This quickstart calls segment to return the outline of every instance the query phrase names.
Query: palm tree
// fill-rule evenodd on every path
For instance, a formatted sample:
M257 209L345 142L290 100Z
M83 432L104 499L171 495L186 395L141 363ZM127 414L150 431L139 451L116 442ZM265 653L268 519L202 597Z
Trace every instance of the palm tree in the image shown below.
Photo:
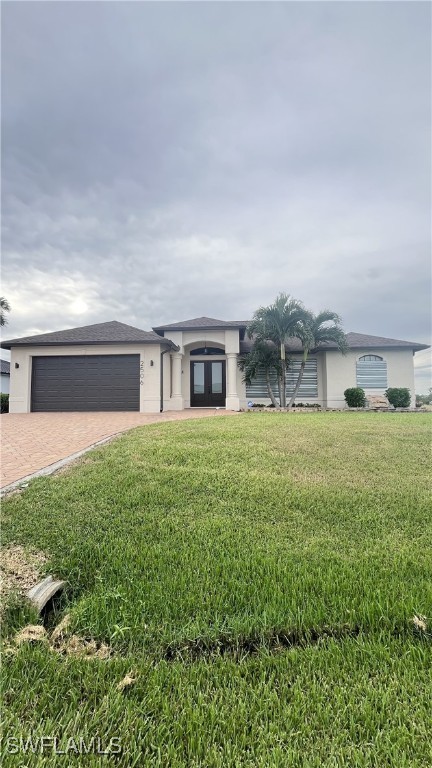
M251 350L243 356L239 358L238 364L240 369L243 373L243 381L249 385L261 369L265 374L266 384L269 397L274 407L279 407L272 388L270 376L272 372L276 372L279 380L281 365L278 353L275 347L261 340L256 340Z
M279 357L280 363L280 407L286 407L286 344L289 338L295 337L306 327L304 322L306 311L302 303L284 293L280 293L274 303L267 307L261 307L255 312L247 330L249 338L255 337L260 341L272 341L280 351Z
M11 308L9 303L4 297L0 297L0 326L2 326L6 325L8 321L5 313L10 312Z
M297 336L301 341L303 346L303 353L298 378L292 395L287 408L291 408L300 388L306 364L310 351L323 345L329 342L335 343L340 352L345 355L349 349L346 337L341 326L341 318L335 313L329 310L324 310L315 315L311 312L307 311L299 325Z

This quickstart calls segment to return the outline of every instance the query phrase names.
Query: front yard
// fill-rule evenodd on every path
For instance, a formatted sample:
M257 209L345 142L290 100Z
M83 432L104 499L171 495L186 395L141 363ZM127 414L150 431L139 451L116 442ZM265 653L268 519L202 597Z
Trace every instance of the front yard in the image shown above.
M90 454L64 473L38 480L3 504L2 543L27 546L49 557L45 570L69 581L59 615L47 617L50 631L66 612L71 614L69 633L107 647L109 659L87 658L46 642L15 647L12 634L33 617L16 606L5 613L3 672L5 683L3 737L56 736L64 746L69 738L120 739L122 752L111 760L122 766L144 765L183 768L370 766L423 766L432 761L430 742L431 683L432 529L429 491L431 420L430 414L248 414L143 427ZM31 765L100 765L101 756L56 755L48 751L31 757ZM127 673L135 681L122 689L117 686ZM4 754L5 764L16 764L16 756Z

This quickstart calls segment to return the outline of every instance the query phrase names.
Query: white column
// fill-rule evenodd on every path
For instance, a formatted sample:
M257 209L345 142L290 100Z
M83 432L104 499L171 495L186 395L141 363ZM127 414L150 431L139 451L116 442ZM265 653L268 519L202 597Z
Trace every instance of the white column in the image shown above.
M184 406L182 388L182 369L183 355L180 353L174 353L171 355L172 363L172 383L171 406L172 410L183 410Z
M240 411L240 401L237 389L237 369L238 371L237 360L238 356L237 353L231 352L226 352L227 364L227 385L226 408L227 410Z

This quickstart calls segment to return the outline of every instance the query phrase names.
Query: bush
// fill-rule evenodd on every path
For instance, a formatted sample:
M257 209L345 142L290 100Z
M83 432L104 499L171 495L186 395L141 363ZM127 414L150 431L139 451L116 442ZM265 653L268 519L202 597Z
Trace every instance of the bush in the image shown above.
M432 388L431 388L428 395L416 395L416 406L419 407L423 405L427 405L432 404Z
M9 411L9 394L5 393L1 393L0 396L0 403L1 407L0 412L3 413L8 413Z
M390 404L397 408L408 408L410 405L410 390L407 388L388 388L385 392L385 396L386 396Z
M344 396L348 407L353 408L360 408L365 407L366 403L365 391L361 388L349 388L344 391Z

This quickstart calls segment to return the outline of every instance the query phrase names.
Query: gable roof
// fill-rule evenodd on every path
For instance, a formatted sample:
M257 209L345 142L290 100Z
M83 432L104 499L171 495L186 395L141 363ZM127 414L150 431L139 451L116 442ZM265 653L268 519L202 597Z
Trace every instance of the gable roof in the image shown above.
M163 341L160 336L152 331L148 332L117 321L111 321L86 326L19 338L3 341L0 346L5 349L9 349L14 346L45 346L66 345L89 344L87 345L112 343L129 344L135 343L146 344L154 343L167 345L176 348L175 344L167 339Z
M394 348L396 349L407 348L417 351L424 349L428 349L428 345L412 342L371 335L350 332L346 334L347 341L350 349L389 349ZM286 345L287 352L300 352L304 350L299 339L295 338L290 338ZM240 345L240 350L241 354L247 353L253 345L254 339L245 338ZM315 351L337 349L336 343L329 342L319 346Z
M175 323L153 327L153 330L158 333L167 330L195 330L193 329L206 330L224 329L235 328L245 328L249 321L225 321L204 316L204 317L195 318Z
M10 362L2 359L0 361L0 373L3 375L10 375Z

